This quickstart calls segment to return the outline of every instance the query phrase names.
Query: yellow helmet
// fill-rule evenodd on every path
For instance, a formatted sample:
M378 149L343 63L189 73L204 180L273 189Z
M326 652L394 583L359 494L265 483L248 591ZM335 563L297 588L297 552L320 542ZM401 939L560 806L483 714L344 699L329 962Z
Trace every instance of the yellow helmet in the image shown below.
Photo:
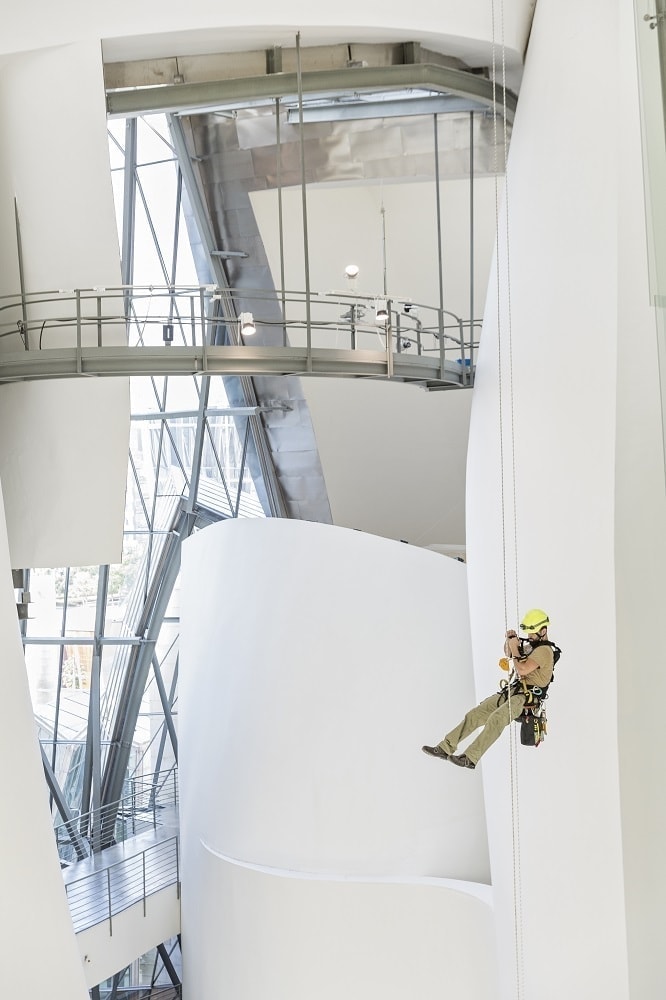
M538 632L543 628L549 625L549 618L545 611L541 609L531 609L524 615L520 626L521 630L530 633L534 633Z

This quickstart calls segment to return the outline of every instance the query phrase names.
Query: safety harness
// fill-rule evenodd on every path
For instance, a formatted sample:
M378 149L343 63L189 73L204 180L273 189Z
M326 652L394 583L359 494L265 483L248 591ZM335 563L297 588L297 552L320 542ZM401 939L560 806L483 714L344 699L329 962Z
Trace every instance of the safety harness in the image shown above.
M524 695L525 701L522 713L514 720L521 725L521 745L538 747L546 736L547 730L547 722L546 711L544 702L548 696L548 689L555 679L554 668L560 658L562 650L555 644L547 640L538 640L529 644L531 652L540 646L550 646L553 651L553 672L550 682L542 687L534 685L528 685L523 678L515 677L511 680L502 680L498 697L498 706L508 699L510 691L511 696ZM521 639L521 653L523 647Z

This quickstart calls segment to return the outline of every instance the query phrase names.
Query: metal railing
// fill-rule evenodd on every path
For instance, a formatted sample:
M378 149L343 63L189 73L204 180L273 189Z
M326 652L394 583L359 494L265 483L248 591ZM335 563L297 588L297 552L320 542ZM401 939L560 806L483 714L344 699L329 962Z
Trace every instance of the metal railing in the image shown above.
M99 1000L182 1000L182 986L167 985L163 986L147 986L142 986L107 988L98 987Z
M113 936L113 917L134 905L142 902L145 917L147 897L174 884L180 899L180 869L179 838L174 836L129 857L66 882L65 888L75 933L108 921L109 934Z
M166 823L172 825L177 825L178 789L177 769L173 768L157 774L152 781L136 778L131 779L129 792L117 801L79 815L71 820L59 823L54 829L61 864L65 866L92 854L96 836L99 844L113 842L117 844Z
M479 320L465 319L448 310L402 299L342 292L327 293L176 285L172 286L130 286L52 291L0 297L0 338L6 351L37 353L75 348L78 374L83 370L83 351L98 348L178 348L185 358L184 349L204 351L197 358L197 370L208 371L206 349L240 347L303 348L309 361L303 372L312 371L312 352L323 350L376 353L385 358L387 377L393 377L396 359L417 369L414 359L428 360L441 379L464 385L472 383ZM98 374L126 374L107 366ZM258 332L256 339L247 333L251 326ZM170 361L176 362L175 350Z

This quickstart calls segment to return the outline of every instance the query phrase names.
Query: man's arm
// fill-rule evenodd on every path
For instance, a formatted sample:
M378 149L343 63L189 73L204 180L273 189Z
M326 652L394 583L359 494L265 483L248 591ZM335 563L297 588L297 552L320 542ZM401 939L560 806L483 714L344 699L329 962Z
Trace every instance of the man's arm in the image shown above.
M513 658L515 670L519 677L526 677L538 668L541 665L529 657L521 658L520 653L521 647L520 640L514 630L509 630L506 635L505 650L507 655Z

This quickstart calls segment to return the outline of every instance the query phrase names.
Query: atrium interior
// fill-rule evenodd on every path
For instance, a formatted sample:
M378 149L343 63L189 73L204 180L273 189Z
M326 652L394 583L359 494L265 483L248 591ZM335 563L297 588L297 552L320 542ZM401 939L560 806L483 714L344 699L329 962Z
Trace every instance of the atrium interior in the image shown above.
M441 988L483 1000L559 996L571 978L618 1000L650 997L660 974L651 951L666 888L666 866L650 867L666 817L652 795L662 778L657 739L641 730L631 674L633 630L643 608L661 608L666 527L660 370L664 361L664 107L659 75L666 46L666 7L614 0L612 18L597 0L581 12L571 0L519 0L462 13L447 1L435 17L426 2L380 30L365 27L371 12L349 10L349 28L280 25L262 2L249 23L224 24L207 0L168 15L160 34L151 8L82 24L70 1L61 24L17 22L0 49L0 209L3 262L0 298L0 481L4 516L7 802L27 802L5 842L8 890L4 929L12 996L102 1000L420 996ZM532 603L548 606L565 654L552 701L552 734L537 754L517 747L515 731L473 776L419 758L445 717L492 691L504 633ZM592 122L575 100L611 52L617 64L616 103L627 131L618 153L606 110ZM578 773L593 711L608 721L599 737L600 776ZM537 923L563 953L547 984L533 958ZM589 661L585 607L606 633ZM581 705L578 671L586 670L599 707ZM42 115L46 88L58 95L56 114ZM650 760L640 781L631 777L636 753ZM563 836L573 825L580 830L582 855ZM584 941L602 897L609 911ZM565 52L569 76L553 85Z

